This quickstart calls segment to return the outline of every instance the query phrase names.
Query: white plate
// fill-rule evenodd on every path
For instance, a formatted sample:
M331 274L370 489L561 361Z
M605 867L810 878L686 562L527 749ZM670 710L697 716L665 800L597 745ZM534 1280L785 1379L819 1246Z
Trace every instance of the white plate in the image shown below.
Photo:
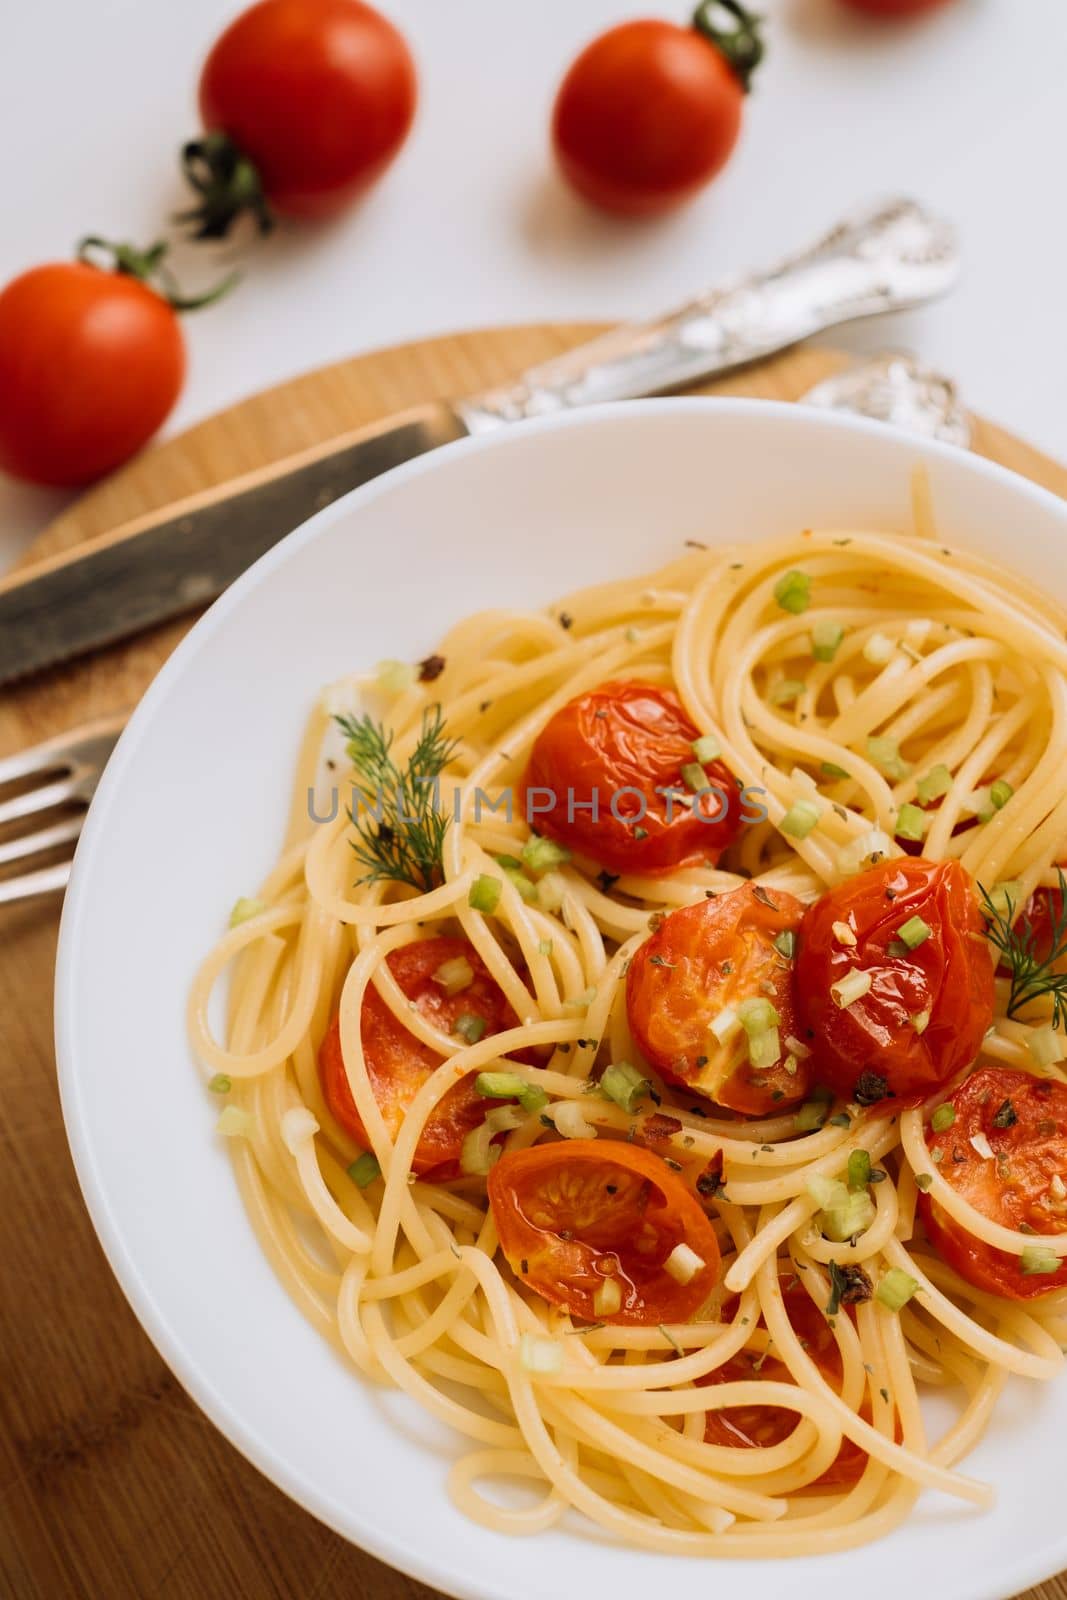
M188 1056L182 1015L190 977L237 896L252 892L278 850L303 720L321 685L380 658L427 655L449 623L484 605L536 606L577 585L655 567L690 538L724 542L816 525L906 527L911 470L919 459L929 465L942 532L1066 594L1067 505L981 460L872 425L783 405L683 399L630 404L548 421L423 457L323 512L261 561L216 604L161 671L117 748L86 824L64 913L57 983L57 1035L64 1114L84 1195L110 1262L145 1329L187 1390L241 1451L311 1513L381 1558L465 1600L559 1600L582 1593L637 1600L659 1593L702 1597L734 1581L749 1600L852 1594L871 1600L938 1592L959 1600L1001 1600L1067 1564L1062 1472L1067 1386L1011 1385L969 1469L998 1485L997 1509L986 1515L927 1494L910 1522L887 1540L850 1554L777 1564L711 1564L631 1552L569 1527L521 1543L471 1525L452 1508L443 1485L453 1441L409 1403L371 1390L338 1359L288 1301L255 1241L212 1126L215 1113Z

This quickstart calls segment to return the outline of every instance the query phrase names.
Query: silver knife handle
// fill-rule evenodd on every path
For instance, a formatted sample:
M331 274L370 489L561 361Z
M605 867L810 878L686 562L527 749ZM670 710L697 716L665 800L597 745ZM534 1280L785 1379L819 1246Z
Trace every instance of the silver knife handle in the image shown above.
M912 200L898 199L848 217L810 249L767 272L735 280L696 299L660 320L625 325L526 372L516 383L454 402L454 408L471 433L480 433L507 423L586 405L658 393L706 379L744 363L761 358L834 325L865 316L912 307L947 291L959 274L960 258L954 229Z

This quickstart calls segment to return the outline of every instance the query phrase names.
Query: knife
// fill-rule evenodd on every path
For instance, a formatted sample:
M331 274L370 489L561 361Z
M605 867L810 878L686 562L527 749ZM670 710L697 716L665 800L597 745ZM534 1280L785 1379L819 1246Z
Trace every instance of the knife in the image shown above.
M61 554L0 581L0 684L120 639L211 601L251 564L308 517L358 486L434 448L516 422L586 405L671 391L770 355L825 329L854 319L916 306L949 290L960 272L955 230L912 200L898 199L852 214L809 249L770 270L729 281L662 318L622 326L524 373L514 383L482 393L423 406L332 440L118 527L87 547Z

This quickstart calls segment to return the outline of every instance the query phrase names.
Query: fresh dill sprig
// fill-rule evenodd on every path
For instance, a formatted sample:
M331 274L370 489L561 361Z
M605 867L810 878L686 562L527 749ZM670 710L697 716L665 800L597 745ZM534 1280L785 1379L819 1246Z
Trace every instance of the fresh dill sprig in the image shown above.
M1014 1018L1031 1003L1045 996L1051 999L1053 1014L1053 1027L1067 1029L1067 971L1057 971L1056 967L1067 960L1067 881L1062 870L1058 868L1058 904L1049 903L1050 934L1048 951L1044 955L1037 950L1033 927L1026 917L1017 928L1012 926L1016 908L1009 894L1006 898L1006 912L1001 909L982 885L978 885L984 906L988 938L1010 969L1010 987L1007 1015Z
M357 859L365 869L361 883L391 880L406 883L420 892L428 892L441 881L443 844L450 817L437 803L437 779L454 755L458 742L445 737L441 707L437 705L424 710L419 738L405 767L398 767L391 755L394 734L365 714L362 718L342 717L335 718L345 736L359 787L371 802L365 814L360 807L348 812L357 837L351 844Z

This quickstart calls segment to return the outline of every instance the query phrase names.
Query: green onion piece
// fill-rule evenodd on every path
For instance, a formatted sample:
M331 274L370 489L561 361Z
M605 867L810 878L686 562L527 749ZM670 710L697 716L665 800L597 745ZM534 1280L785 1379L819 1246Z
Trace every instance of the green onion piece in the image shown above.
M780 1021L779 1014L770 1001L762 997L752 997L740 1002L737 1008L737 1016L748 1035L763 1033L777 1026Z
M1042 1275L1057 1272L1061 1264L1061 1258L1048 1248L1038 1245L1024 1247L1019 1259L1020 1272L1024 1275Z
M1067 1054L1063 1037L1052 1025L1048 1024L1033 1030L1026 1042L1032 1058L1039 1067L1051 1066L1064 1059Z
M931 1019L931 1010L928 1008L921 1012L911 1015L909 1019L911 1024L916 1032L921 1035L925 1032Z
M934 1132L939 1133L945 1131L953 1125L956 1119L956 1113L954 1108L951 1104L943 1103L935 1109L931 1118L931 1126Z
M480 874L473 880L468 897L468 903L471 908L490 915L497 909L502 891L502 883L500 879L490 875Z
M848 1192L843 1182L838 1179L831 1179L820 1173L812 1172L805 1180L806 1191L820 1209L830 1209L842 1207L848 1203Z
M796 800L779 822L779 832L801 840L807 837L819 822L820 810L810 802L803 800Z
M520 870L505 868L505 875L510 883L515 887L523 901L527 903L535 903L539 901L538 885L533 882Z
M485 1034L487 1023L484 1017L470 1013L463 1013L457 1019L453 1027L453 1033L464 1039L470 1045L477 1044Z
M821 1210L816 1220L825 1237L841 1244L866 1231L875 1218L876 1209L868 1191L864 1190L857 1192L846 1191L846 1201L844 1205L832 1205Z
M847 780L851 775L847 770L832 762L824 761L820 765L820 771L821 775L831 779Z
M378 688L384 693L394 697L402 693L414 683L416 674L415 667L409 663L392 660L386 660L379 663L376 672Z
M229 919L229 925L231 929L236 927L245 921L264 912L267 908L265 902L258 899L241 897L236 901L231 911Z
M681 777L687 788L694 793L698 793L708 787L707 777L702 766L698 763L694 762L685 764L681 769Z
M779 1031L776 1026L764 1031L749 1035L748 1042L749 1063L758 1070L765 1070L777 1064L782 1055Z
M929 823L929 818L923 810L907 801L900 806L895 832L897 838L920 842L925 836Z
M230 1103L221 1113L216 1124L216 1131L226 1137L250 1137L254 1127L254 1120L250 1112Z
M992 804L995 810L1001 810L1014 793L1013 786L1005 780L999 778L990 787L989 793Z
M468 959L464 955L442 963L433 973L433 982L443 989L446 995L453 996L471 986L474 980L474 971Z
M835 1004L842 1009L849 1007L869 992L872 986L871 973L853 968L844 977L830 986L830 994Z
M894 781L899 781L907 777L911 771L911 765L901 757L897 740L883 736L868 736L866 743L867 753L872 761L884 775Z
M924 805L947 794L951 790L953 783L952 773L944 764L938 763L924 776L917 780L916 788L919 801Z
M610 1064L605 1070L600 1080L600 1092L628 1113L634 1113L650 1088L650 1081L630 1063L623 1061Z
M931 936L933 930L923 918L916 915L910 918L897 930L897 934L909 950L915 950Z
M541 955L547 957L551 955L553 950L553 943L552 939L541 939L538 944L538 950Z
M347 1169L347 1174L351 1179L362 1191L381 1176L381 1167L375 1155L371 1152L363 1152Z
M556 912L561 909L566 891L566 881L559 872L550 872L540 879L538 885L538 898L540 906L548 912Z
M809 575L797 569L791 569L778 580L773 589L774 597L780 608L793 614L799 614L808 609L811 601L811 581Z
M870 1183L871 1162L869 1153L863 1149L856 1149L849 1155L847 1170L847 1183L850 1191L858 1191L865 1190Z
M933 1175L926 1172L915 1174L915 1182L918 1189L925 1193L932 1187L933 1181Z
M209 1081L207 1085L208 1089L213 1093L222 1095L230 1092L232 1088L232 1082L228 1075L217 1073Z
M983 786L971 793L966 800L964 809L974 814L981 823L989 822L994 814L994 808L991 797L991 789L987 786Z
M483 1072L476 1075L474 1082L476 1093L488 1098L505 1099L519 1098L526 1087L525 1080L517 1074L506 1072Z
M693 741L692 749L697 762L704 765L717 759L721 754L721 746L719 741L714 735L706 734Z
M771 703L775 705L783 705L794 701L805 692L806 686L803 680L793 679L784 679L771 690L769 697Z
M776 935L772 942L776 950L787 960L792 960L796 952L797 937L794 930L785 930Z
M554 869L570 861L572 852L548 838L537 837L529 840L524 846L521 853L522 861L531 871L538 874Z
M901 1269L893 1267L889 1269L882 1277L875 1292L875 1298L892 1312L899 1312L910 1300L920 1288L919 1282L912 1276Z
M829 1105L828 1101L812 1100L802 1104L794 1116L794 1126L798 1132L808 1132L818 1130L825 1124L829 1111Z
M523 863L519 858L513 855L504 853L494 854L494 859L501 867L510 872L518 872L522 870Z
M522 1118L516 1108L511 1106L502 1106L489 1112L482 1124L466 1135L461 1148L460 1159L460 1170L469 1175L486 1175L500 1154L500 1149L491 1142L498 1133L511 1131L522 1125Z
M821 620L814 624L811 631L812 649L815 659L824 662L832 662L844 637L845 630L840 624L827 620Z
M718 1044L722 1045L727 1043L742 1027L741 1021L735 1009L728 1006L722 1009L712 1021L709 1026L709 1030Z

